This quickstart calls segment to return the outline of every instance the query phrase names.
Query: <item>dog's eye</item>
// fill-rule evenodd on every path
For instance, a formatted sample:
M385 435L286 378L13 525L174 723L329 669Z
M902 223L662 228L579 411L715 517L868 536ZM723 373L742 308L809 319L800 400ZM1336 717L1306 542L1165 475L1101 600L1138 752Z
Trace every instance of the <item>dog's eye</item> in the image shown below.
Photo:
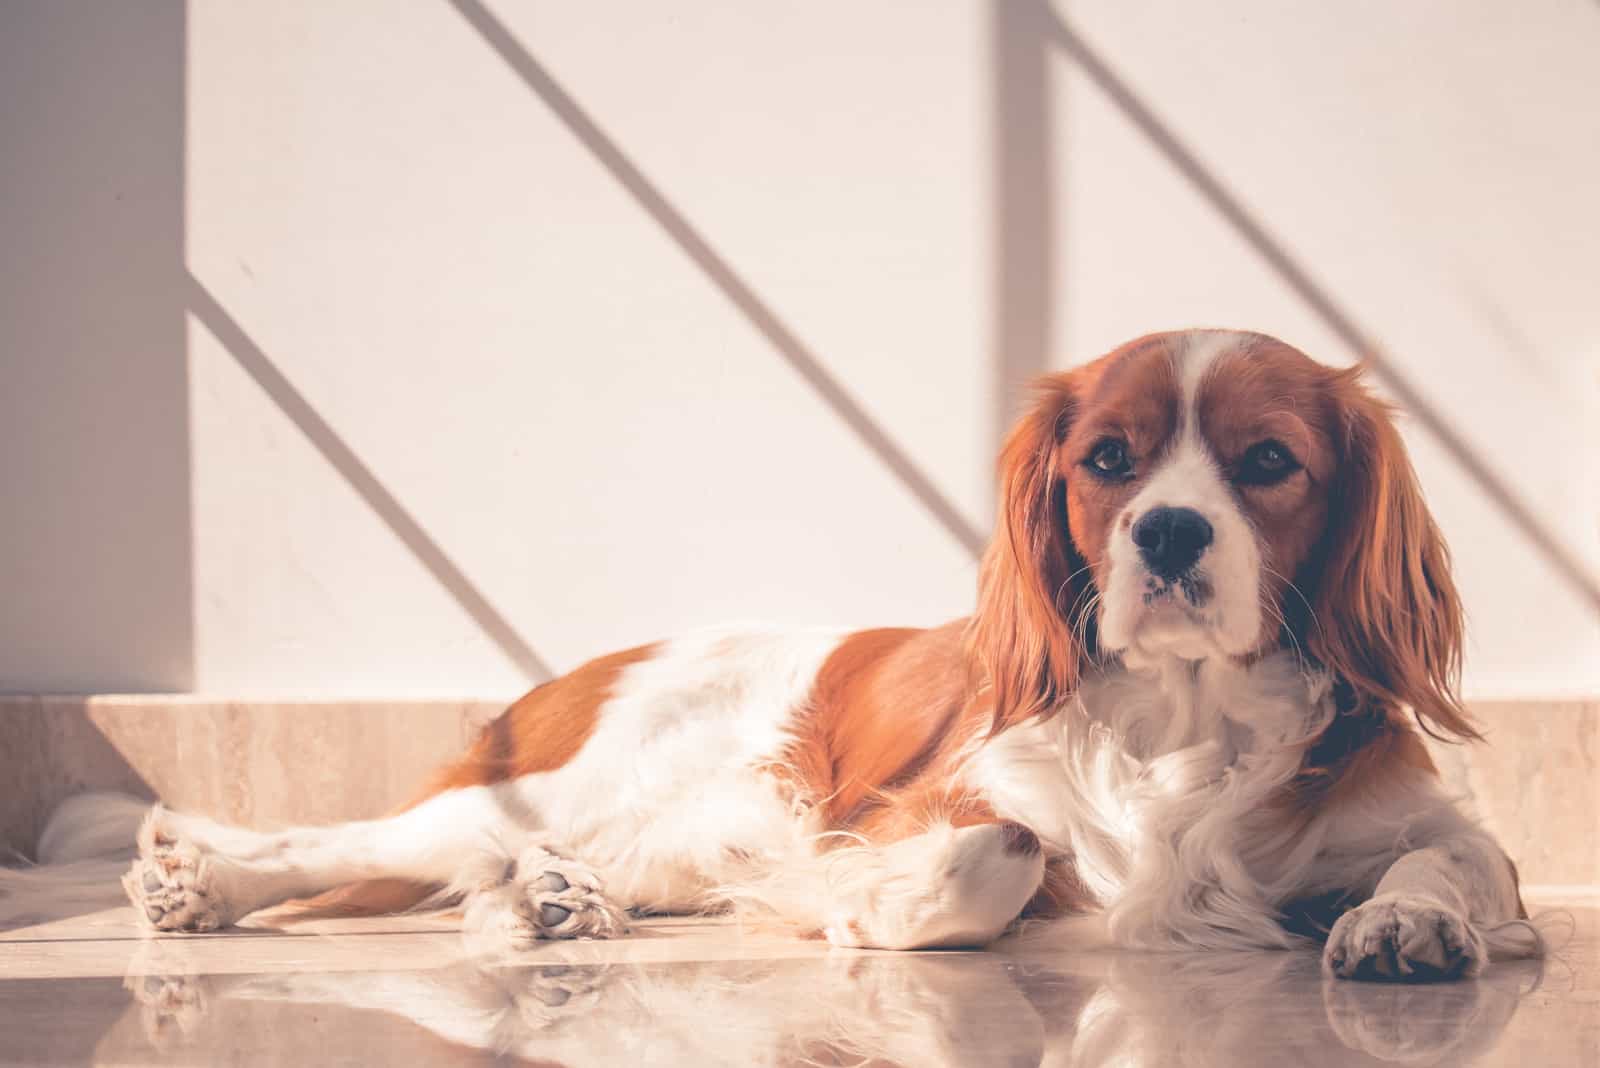
M1239 461L1234 478L1236 482L1248 485L1270 485L1282 480L1299 468L1300 464L1286 446L1275 440L1269 439L1253 445Z
M1132 475L1132 463L1123 444L1113 439L1106 439L1099 442L1091 452L1085 465L1091 472L1104 479L1115 481L1125 480Z

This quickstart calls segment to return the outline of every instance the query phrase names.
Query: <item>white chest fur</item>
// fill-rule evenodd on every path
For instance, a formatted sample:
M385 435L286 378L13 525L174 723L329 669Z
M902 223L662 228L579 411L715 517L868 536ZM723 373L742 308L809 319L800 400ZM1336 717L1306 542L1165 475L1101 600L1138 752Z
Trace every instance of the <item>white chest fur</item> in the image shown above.
M1073 703L1048 721L1008 731L975 757L967 779L986 794L1001 815L1027 823L1053 848L1072 854L1079 876L1105 908L1111 935L1120 943L1138 946L1271 944L1288 940L1276 923L1278 907L1294 896L1326 889L1318 863L1330 841L1325 829L1286 819L1272 803L1298 772L1306 744L1323 731L1335 713L1326 677L1304 673L1291 653L1281 653L1250 665L1172 660L1110 670L1086 680Z

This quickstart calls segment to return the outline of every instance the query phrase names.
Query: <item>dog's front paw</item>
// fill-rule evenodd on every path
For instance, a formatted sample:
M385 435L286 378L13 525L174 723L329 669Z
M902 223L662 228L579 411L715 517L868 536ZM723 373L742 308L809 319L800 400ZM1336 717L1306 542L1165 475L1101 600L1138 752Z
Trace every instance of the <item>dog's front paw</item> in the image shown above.
M1340 918L1332 928L1323 955L1323 966L1330 974L1342 978L1410 982L1440 981L1478 975L1489 958L1484 939L1462 915L1434 899L1418 895L1386 894L1373 898Z
M1045 862L1041 843L1035 833L1018 823L1004 821L963 827L941 826L882 848L854 850L836 855L836 895L826 916L823 936L835 946L878 949L967 948L985 945L997 938L1015 919L1039 886Z

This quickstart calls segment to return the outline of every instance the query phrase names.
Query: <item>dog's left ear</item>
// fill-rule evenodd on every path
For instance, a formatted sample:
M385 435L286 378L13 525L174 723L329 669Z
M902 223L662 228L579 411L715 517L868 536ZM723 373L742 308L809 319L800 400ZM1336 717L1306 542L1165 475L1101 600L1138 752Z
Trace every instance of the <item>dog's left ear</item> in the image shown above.
M1313 653L1369 707L1409 706L1426 731L1462 739L1480 737L1460 703L1459 686L1464 614L1451 575L1449 552L1422 496L1418 480L1388 407L1358 383L1359 370L1337 372L1329 384L1337 417L1339 464L1329 503L1329 526L1316 579L1315 619L1305 637Z
M1075 411L1075 375L1071 373L1048 376L1036 383L1037 402L1010 433L999 461L999 503L996 530L981 563L978 604L967 635L970 651L983 669L993 704L991 730L995 732L1051 711L1059 700L1076 690L1081 658L1080 644L1087 621L1074 619L1090 609L1088 569L1073 547L1067 524L1066 489L1056 461Z

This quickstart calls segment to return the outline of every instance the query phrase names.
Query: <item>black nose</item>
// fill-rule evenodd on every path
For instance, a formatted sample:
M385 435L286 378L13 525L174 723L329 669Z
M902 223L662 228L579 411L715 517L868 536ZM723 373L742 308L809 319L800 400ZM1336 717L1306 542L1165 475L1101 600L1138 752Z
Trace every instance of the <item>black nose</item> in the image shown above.
M1192 508L1178 508L1162 506L1150 509L1132 527L1132 536L1148 568L1161 578L1171 580L1191 568L1213 539L1213 528L1206 518Z

